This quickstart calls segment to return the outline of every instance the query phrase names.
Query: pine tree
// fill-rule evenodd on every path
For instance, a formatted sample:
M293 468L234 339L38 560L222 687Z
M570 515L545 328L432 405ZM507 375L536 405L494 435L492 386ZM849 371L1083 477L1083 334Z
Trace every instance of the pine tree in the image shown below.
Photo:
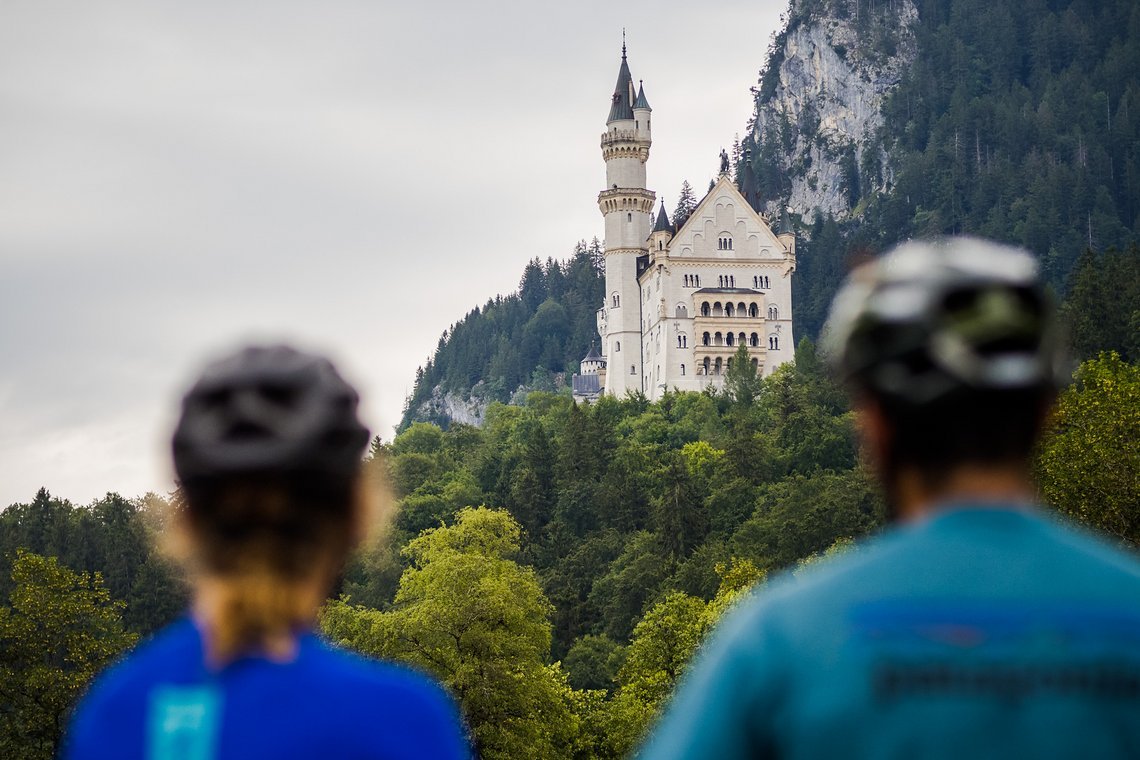
M679 230L684 225L697 206L697 202L691 186L686 179L682 183L677 205L673 214L673 221L675 229Z

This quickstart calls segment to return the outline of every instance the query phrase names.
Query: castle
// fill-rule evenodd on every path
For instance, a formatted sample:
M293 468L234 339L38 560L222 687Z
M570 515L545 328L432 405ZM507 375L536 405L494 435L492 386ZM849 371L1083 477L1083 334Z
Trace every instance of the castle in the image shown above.
M724 375L740 345L745 345L752 365L765 376L793 356L791 277L795 269L795 239L785 217L779 235L736 187L723 151L720 175L687 219L674 231L662 204L655 218L656 193L646 188L646 167L651 145L651 113L642 83L635 91L623 42L621 64L601 145L606 168L606 188L598 194L598 205L605 219L605 301L596 316L603 353L591 349L573 380L575 397L582 399L640 391L653 401L669 389L696 391L723 385Z

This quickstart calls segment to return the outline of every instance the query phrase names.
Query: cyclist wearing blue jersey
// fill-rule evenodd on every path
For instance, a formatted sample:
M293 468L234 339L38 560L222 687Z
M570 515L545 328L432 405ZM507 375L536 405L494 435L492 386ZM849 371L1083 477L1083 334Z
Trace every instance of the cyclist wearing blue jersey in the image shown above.
M164 630L99 679L77 709L64 748L69 759L221 760L227 758L468 758L469 750L454 702L436 683L403 667L367 660L331 647L312 633L316 614L353 543L363 535L368 509L360 458L370 435L357 418L358 396L327 360L282 346L249 348L210 365L186 396L173 441L174 462L186 501L177 515L193 590L192 614Z
M702 650L640 756L648 760L679 758L815 758L1140 757L1140 566L1134 556L1058 523L1035 508L1030 471L1031 452L1065 369L1054 311L1039 282L1036 263L1026 252L974 239L950 239L935 243L911 242L853 272L835 299L825 336L824 351L853 391L867 450L883 482L896 527L860 548L796 579L777 580L733 611Z

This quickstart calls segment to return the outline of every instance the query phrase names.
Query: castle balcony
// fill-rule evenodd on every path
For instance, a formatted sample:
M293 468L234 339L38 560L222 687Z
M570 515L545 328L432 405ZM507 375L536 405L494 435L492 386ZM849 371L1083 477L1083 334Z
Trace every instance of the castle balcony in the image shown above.
M758 349L765 345L766 322L763 318L705 317L698 314L693 321L693 341L698 350L713 349L725 349L730 356L739 345L743 344L749 347L750 351Z
M619 129L610 131L602 132L600 140L600 145L604 150L606 147L624 143L633 143L644 144L647 149L651 142L650 138L643 133L636 130L627 130Z
M598 194L598 202L599 208L603 214L614 212L636 212L652 213L655 204L656 196L655 192L640 188L615 188L602 191Z
M694 366L697 374L701 376L716 376L725 374L730 366L738 348L737 346L711 346L697 345L694 351ZM748 353L751 362L758 372L762 372L766 362L767 350L763 347L750 347Z

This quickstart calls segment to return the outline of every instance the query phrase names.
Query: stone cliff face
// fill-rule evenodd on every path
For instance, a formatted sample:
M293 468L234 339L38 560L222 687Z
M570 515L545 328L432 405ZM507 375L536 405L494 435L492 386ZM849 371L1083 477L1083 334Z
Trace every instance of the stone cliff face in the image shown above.
M775 161L780 174L778 198L770 182L764 195L768 213L778 213L781 204L809 219L817 213L849 216L862 192L889 189L892 180L886 153L877 135L882 124L882 105L915 55L914 26L919 16L912 0L876 0L851 0L793 0L786 28L776 37L759 87L751 137L766 161Z
M428 421L443 424L457 423L478 426L482 425L487 408L490 402L474 393L469 397L465 398L453 393L445 393L438 385L433 388L431 397L419 405L410 417L412 421Z

